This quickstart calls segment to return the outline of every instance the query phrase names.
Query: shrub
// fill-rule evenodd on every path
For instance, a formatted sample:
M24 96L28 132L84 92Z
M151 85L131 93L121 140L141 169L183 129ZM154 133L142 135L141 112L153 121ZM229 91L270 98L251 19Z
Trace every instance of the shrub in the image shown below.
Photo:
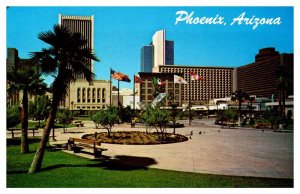
M166 110L161 110L158 108L157 107L153 108L150 106L148 106L145 111L143 116L144 118L144 120L147 126L146 129L146 133L148 133L148 127L153 128L155 128L157 132L157 134L159 134L159 130L161 135L160 138L163 139L165 138L166 129L166 125L168 124L170 116L170 112Z
M7 109L7 128L13 127L17 125L17 124L21 122L21 115L20 108L17 106L12 106L8 108Z
M111 107L106 110L100 110L95 113L97 114L92 115L91 118L94 122L96 126L96 127L100 125L107 129L108 133L108 137L110 137L112 128L113 127L115 123L119 122L120 118L119 117L116 109L112 107Z
M57 121L63 125L63 129L65 133L65 130L68 126L73 120L73 116L71 111L67 109L65 110L63 110L57 113L56 116Z

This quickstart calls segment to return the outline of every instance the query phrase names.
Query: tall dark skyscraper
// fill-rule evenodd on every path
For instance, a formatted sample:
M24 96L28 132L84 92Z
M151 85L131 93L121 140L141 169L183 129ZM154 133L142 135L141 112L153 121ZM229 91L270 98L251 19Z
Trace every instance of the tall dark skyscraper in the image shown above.
M166 53L165 60L165 64L168 65L174 65L174 41L172 41L166 40L165 43L166 44L165 47L165 52L166 50L165 55Z
M142 46L141 53L141 68L140 66L141 72L152 72L153 64L153 46L144 46L143 48Z
M13 70L13 68L15 68L19 59L18 54L18 50L14 48L8 48L7 51L7 72L12 72Z
M76 33L80 33L87 42L87 46L93 51L94 51L94 16L67 16L59 14L59 24L64 27L68 28L71 32ZM94 68L93 66L94 64L92 60L87 60L88 65L89 65L92 72L93 72ZM76 78L79 79L84 79L84 75L80 75Z

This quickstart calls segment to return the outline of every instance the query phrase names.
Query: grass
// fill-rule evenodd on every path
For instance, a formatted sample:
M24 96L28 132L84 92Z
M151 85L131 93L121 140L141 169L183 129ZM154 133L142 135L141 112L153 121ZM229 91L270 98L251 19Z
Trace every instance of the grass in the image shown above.
M36 174L29 175L27 172L32 161L34 152L23 155L19 153L19 140L10 141L7 141L7 187L10 188L90 188L171 188L216 188L230 187L228 188L241 187L293 187L293 179L282 179L260 178L214 175L195 173L181 172L148 168L150 164L156 163L153 158L144 158L124 156L119 156L118 159L92 160L82 158L59 151L47 150L43 162L42 171ZM30 150L34 151L37 146L36 140L31 140ZM126 161L130 163L140 161L141 166L131 166L124 163Z

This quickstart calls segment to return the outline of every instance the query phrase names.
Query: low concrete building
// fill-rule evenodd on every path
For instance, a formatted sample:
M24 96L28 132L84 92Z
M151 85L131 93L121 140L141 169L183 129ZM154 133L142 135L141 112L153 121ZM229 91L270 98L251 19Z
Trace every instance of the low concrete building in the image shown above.
M82 80L77 80L77 81L70 84L69 96L66 96L65 100L61 101L60 107L63 108L68 108L71 110L96 110L103 109L110 105L110 81L106 80L95 80L91 83L86 82L88 81Z

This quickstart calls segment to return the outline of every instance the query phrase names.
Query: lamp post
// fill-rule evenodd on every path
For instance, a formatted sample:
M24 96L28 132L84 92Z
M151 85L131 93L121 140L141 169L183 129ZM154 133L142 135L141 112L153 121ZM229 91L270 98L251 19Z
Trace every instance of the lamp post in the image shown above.
M172 110L173 124L174 130L173 131L174 136L175 134L175 126L176 122L177 110L178 104L174 102L171 104Z
M52 124L52 141L57 141L55 138L55 134L54 121ZM50 98L49 101L50 101L50 105L52 104L52 100L54 99ZM50 106L49 110L52 108Z

